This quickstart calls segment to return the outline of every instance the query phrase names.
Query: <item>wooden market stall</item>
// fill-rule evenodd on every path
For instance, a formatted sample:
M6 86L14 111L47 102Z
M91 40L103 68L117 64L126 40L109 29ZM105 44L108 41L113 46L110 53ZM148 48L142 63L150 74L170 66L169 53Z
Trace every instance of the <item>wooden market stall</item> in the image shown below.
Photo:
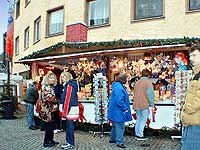
M84 106L84 114L87 122L93 123L97 123L95 109L95 94L94 90L93 79L101 73L107 80L107 92L109 98L111 83L120 72L129 72L132 83L127 86L130 96L132 102L134 99L132 84L134 81L135 77L140 77L140 73L144 68L148 68L153 71L151 78L154 84L155 93L156 97L155 101L156 109L156 113L153 115L155 118L150 117L151 122L149 127L159 129L163 127L173 128L179 125L178 113L179 109L177 106L178 103L176 95L176 80L175 76L180 76L180 73L174 74L178 71L184 71L188 70L188 58L187 53L188 47L187 43L195 42L196 39L183 38L182 39L132 40L122 40L106 42L95 42L59 43L34 53L21 59L18 63L29 64L31 67L31 77L34 78L39 77L40 80L50 69L59 76L62 71L70 69L75 72L81 88L79 95L79 100ZM188 85L190 74L185 73L188 77L186 85ZM135 120L133 118L133 121L127 124L134 124Z

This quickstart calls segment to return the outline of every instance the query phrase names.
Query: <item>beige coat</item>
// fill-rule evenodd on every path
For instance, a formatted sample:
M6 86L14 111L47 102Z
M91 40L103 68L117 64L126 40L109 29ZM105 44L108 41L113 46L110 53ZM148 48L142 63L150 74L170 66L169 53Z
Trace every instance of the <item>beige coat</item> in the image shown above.
M200 125L200 79L198 80L192 80L190 84L190 86L187 93L185 103L181 112L181 119L183 126L196 125ZM198 73L200 70L200 65L194 68L194 75Z
M133 108L134 110L138 110L147 109L149 106L150 108L150 105L149 100L147 94L147 89L153 87L152 81L150 80L146 77L142 77L139 81L136 82L134 89L134 95Z

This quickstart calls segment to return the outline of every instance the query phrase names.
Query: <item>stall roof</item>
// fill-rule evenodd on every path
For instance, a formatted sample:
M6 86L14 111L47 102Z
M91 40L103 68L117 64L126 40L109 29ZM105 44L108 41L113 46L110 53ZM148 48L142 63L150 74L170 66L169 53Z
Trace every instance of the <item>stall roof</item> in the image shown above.
M142 47L130 48L116 49L100 50L96 51L84 52L68 54L58 55L42 57L40 58L26 59L18 61L18 63L29 63L43 61L49 61L61 59L66 58L76 58L92 56L97 55L108 55L120 53L120 54L123 53L128 54L128 53L133 51L138 52L142 52L142 50L147 50L154 51L156 49L166 49L171 48L173 47L174 49L178 48L178 50L186 50L185 46L187 45L185 44L178 44L176 45L172 45L156 46ZM181 49L181 47L184 47L184 49Z
M46 48L33 53L20 59L19 61L14 63L20 63L29 64L37 61L38 62L43 62L54 61L59 60L65 58L70 58L91 57L97 55L107 55L127 53L127 54L133 52L138 53L142 52L146 50L152 51L159 50L168 50L172 51L179 50L185 50L189 49L187 45L190 45L195 42L200 41L200 38L189 38L183 37L185 38L163 39L159 39L137 40L118 40L103 42L71 42L73 43L65 42L61 42Z

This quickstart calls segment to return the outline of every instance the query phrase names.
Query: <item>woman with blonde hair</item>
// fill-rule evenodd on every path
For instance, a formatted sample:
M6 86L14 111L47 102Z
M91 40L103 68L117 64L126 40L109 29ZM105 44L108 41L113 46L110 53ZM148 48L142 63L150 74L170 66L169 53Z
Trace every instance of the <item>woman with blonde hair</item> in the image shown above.
M77 96L78 88L78 84L76 80L74 79L73 79L72 75L68 72L62 72L60 76L60 82L63 83L64 87L64 90L62 94L60 105L60 109L62 113L62 118L66 120L66 143L61 146L61 148L66 149L71 149L75 147L74 136L74 122L75 118L69 118L66 116L70 113L69 112L73 106L76 107L78 106L78 94ZM76 119L78 119L77 117Z
M43 147L51 147L55 145L60 143L56 142L53 140L54 136L55 122L55 112L58 111L59 107L59 101L56 97L54 90L54 86L57 84L57 80L56 75L52 72L48 72L43 79L42 84L40 100L40 106L39 115L44 124L45 134Z
M69 72L65 72L65 71L61 73L60 78L61 79L59 79L61 84L63 84L63 87L71 78L72 80L72 76Z

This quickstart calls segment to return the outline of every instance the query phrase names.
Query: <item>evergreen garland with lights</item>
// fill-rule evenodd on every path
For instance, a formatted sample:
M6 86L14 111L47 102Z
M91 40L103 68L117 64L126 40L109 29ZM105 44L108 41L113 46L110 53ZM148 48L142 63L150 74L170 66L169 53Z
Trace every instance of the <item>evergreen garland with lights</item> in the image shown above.
M23 60L37 58L42 55L49 54L47 53L52 52L61 47L64 46L67 48L72 49L89 49L95 47L100 47L102 51L102 49L106 49L107 47L118 48L124 48L133 47L131 48L138 47L157 46L169 45L182 44L186 44L187 46L191 46L193 43L200 42L200 38L192 37L193 38L186 37L182 38L178 38L158 39L153 39L135 40L123 40L121 39L112 41L100 42L60 42L56 44L41 50L39 50L20 59L21 60ZM75 53L77 53L76 51Z

